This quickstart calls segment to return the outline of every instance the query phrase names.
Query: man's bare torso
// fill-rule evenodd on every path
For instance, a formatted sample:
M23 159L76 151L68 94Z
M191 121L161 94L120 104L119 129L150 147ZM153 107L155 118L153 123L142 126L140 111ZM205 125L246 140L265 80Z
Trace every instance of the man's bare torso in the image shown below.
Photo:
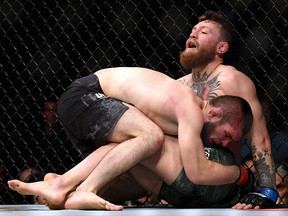
M231 93L236 91L232 89L234 89L237 88L237 83L230 77L236 76L240 78L244 76L246 76L234 68L230 66L220 65L217 69L210 74L206 73L206 72L199 74L189 74L179 79L179 80L183 84L192 88L197 95L199 97L204 100L210 100L219 96L227 94L233 94ZM229 87L228 83L232 84L233 88Z
M95 73L99 78L102 89L107 96L113 97L122 101L133 105L160 126L164 132L172 135L176 135L178 131L178 124L177 117L179 110L184 108L186 109L196 105L200 107L202 105L191 89L172 79L162 73L152 70L144 68L120 67L122 68L111 68L100 70ZM187 98L184 100L180 99L182 98Z

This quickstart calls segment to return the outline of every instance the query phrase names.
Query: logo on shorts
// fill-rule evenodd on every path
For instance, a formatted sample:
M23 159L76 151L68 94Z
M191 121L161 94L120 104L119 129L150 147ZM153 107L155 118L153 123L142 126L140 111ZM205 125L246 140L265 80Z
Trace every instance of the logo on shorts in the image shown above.
M204 152L207 159L209 159L211 154L212 149L209 147L204 147Z
M101 98L105 97L105 95L101 93L95 93L95 95L97 98Z

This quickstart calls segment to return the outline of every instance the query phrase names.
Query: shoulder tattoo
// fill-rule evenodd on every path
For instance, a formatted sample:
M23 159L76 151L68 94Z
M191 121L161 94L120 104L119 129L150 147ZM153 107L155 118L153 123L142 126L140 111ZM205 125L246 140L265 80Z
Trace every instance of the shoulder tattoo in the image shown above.
M180 81L180 82L185 85L189 87L193 86L192 85L192 81L190 80L184 79L186 78L182 78L178 80Z

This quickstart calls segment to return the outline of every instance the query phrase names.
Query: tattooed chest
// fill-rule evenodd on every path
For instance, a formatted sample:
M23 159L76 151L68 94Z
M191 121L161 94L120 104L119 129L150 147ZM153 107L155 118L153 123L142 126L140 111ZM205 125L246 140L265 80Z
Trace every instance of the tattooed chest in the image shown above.
M204 100L209 100L214 98L220 95L221 94L220 90L220 86L221 82L216 78L219 76L215 76L214 78L206 82L198 83L192 83L191 87L192 87L193 91L194 90L198 97L199 97Z

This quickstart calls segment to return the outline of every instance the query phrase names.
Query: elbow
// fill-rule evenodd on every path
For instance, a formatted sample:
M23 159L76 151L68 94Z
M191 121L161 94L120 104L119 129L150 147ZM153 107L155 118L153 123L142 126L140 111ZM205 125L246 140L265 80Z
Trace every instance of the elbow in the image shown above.
M186 166L186 168L184 164L185 173L186 171L186 176L189 180L191 182L194 184L204 185L207 184L207 180L209 183L209 176L211 173L212 168L213 170L213 164L210 160L202 161L198 160L198 163L194 163L194 166Z
M186 175L189 180L190 181L194 184L205 185L212 181L211 180L210 176L212 170L212 173L215 168L214 167L214 162L210 161L211 160L207 160L205 161L199 161L198 166L192 167L188 167L190 168L188 172L186 172ZM185 170L185 167L184 168Z
M263 148L266 148L271 151L271 141L270 137L268 133L264 133L262 137L263 137L261 141L260 140L260 144L259 146Z
M264 143L265 147L270 148L271 148L271 140L269 134L267 133L269 132L265 133L264 138Z
M186 175L190 182L192 182L194 184L200 184L200 185L204 183L204 179L205 177L203 176L201 171L192 171L187 173L186 174Z

